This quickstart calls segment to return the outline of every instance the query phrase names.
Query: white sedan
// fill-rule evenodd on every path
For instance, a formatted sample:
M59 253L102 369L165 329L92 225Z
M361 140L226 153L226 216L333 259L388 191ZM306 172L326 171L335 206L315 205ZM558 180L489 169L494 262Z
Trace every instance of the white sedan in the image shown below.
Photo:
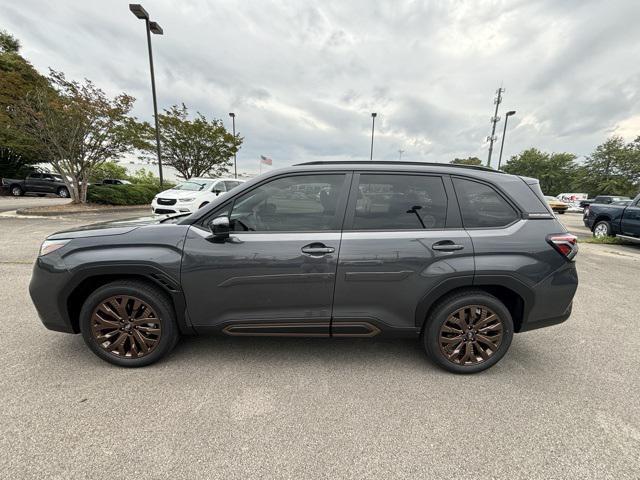
M195 211L203 207L221 195L244 182L243 180L228 178L192 178L188 180L180 183L174 187L158 194L152 201L152 209L155 214L190 213Z

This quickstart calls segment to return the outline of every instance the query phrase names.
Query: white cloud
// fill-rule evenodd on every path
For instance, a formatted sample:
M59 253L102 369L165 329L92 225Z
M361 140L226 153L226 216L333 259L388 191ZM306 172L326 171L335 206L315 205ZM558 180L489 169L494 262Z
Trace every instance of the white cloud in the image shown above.
M238 157L240 168L254 169L260 153L273 157L275 167L307 160L347 158L368 159L372 110L377 112L375 158L395 160L401 147L407 160L448 161L455 157L475 155L486 159L493 93L502 81L506 89L502 111L516 109L518 114L510 119L505 158L531 145L548 151L570 151L585 155L614 131L631 138L640 133L640 64L636 61L640 53L640 3L634 0L590 1L430 1L334 0L313 4L291 0L265 1L148 0L142 4L164 28L165 36L153 38L160 106L184 102L192 109L227 121L230 110L237 114L237 128L246 141ZM90 78L110 93L126 91L137 97L136 115L150 120L151 104L144 26L128 11L128 2L59 0L54 2L2 0L3 26L22 40L24 54L42 72L49 66L65 71L70 78Z

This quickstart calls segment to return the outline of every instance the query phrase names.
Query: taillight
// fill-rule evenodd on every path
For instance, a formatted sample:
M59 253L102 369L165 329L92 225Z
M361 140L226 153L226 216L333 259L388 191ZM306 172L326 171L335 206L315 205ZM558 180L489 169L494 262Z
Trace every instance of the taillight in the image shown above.
M577 237L574 235L565 233L563 234L552 234L547 236L546 239L551 246L568 260L572 260L576 255L578 251Z

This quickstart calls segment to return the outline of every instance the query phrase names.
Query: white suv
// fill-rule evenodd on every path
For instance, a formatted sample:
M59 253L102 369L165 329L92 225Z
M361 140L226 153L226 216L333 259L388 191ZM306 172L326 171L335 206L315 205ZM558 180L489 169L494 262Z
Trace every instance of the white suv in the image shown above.
M192 178L188 180L180 183L174 187L158 194L152 201L152 209L155 214L188 213L193 212L206 205L220 195L225 193L244 182L243 180L228 178Z

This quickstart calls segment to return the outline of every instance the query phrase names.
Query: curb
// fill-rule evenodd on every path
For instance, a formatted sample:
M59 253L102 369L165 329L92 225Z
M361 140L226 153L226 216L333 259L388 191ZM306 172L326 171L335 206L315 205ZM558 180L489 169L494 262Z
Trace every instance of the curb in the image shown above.
M83 209L59 211L38 211L37 208L28 208L15 210L17 215L47 217L58 217L66 215L82 214L105 213L134 212L151 210L151 208L146 206L137 206L133 208L111 208Z

